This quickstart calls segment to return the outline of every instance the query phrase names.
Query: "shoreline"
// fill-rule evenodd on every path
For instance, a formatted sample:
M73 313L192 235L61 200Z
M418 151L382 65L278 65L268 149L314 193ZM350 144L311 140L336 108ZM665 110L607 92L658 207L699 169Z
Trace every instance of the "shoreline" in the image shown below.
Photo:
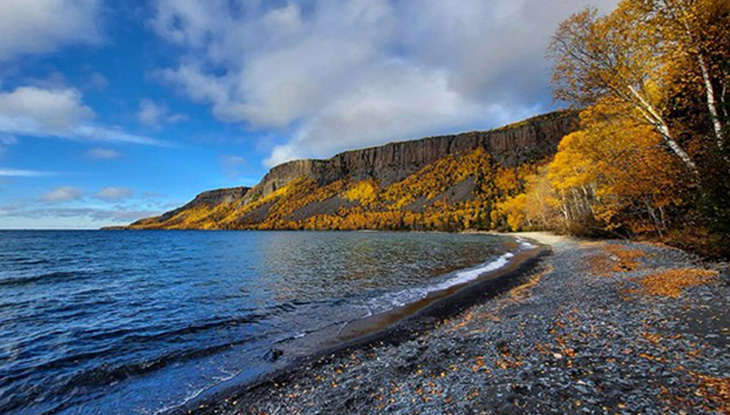
M250 391L282 383L303 374L309 365L318 364L322 361L379 345L387 344L394 346L417 337L421 333L432 328L438 321L458 315L468 308L513 288L523 280L543 258L551 254L550 247L532 238L506 234L492 234L513 239L516 245L528 238L532 248L518 250L514 255L514 260L499 268L485 272L472 280L443 289L431 294L427 297L383 313L373 315L350 323L352 327L330 336L324 336L320 339L322 346L320 350L297 357L283 366L246 382L227 386L225 383L203 393L198 397L179 407L163 412L164 415L192 414L201 415L218 414L227 403L239 399L239 396ZM283 351L279 349L272 349L277 359Z
M190 414L339 413L498 413L687 413L716 414L727 413L726 396L730 375L728 302L730 298L730 278L726 265L708 264L687 253L673 249L623 241L585 241L542 234L508 234L551 244L552 255L541 255L497 290L484 287L471 289L432 314L391 329L377 337L311 357L291 368L239 390L229 390L177 412ZM717 276L710 280L682 288L676 297L642 292L646 280L673 268L684 271L699 270Z

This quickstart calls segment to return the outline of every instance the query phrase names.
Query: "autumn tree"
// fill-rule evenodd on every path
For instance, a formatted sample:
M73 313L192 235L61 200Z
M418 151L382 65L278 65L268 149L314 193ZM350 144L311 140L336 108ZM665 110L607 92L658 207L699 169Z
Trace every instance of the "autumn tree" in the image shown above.
M624 114L649 125L661 136L665 144L695 176L699 178L699 171L696 163L677 139L665 117L666 101L666 88L661 48L662 41L661 34L647 17L645 8L641 1L628 1L621 2L615 11L606 16L599 17L596 9L588 8L572 16L560 24L549 46L548 55L555 60L553 76L555 98L581 106L595 105L599 100L611 100Z
M726 160L728 156L728 97L730 86L730 0L643 0L643 6L647 14L653 18L653 25L657 27L663 41L661 45L664 59L674 72L670 75L696 90L703 98L716 146Z

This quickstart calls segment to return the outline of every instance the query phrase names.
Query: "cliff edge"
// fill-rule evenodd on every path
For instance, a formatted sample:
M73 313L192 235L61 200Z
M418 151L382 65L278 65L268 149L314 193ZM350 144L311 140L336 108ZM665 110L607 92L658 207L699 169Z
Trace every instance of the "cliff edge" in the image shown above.
M368 212L379 215L386 212L406 211L424 214L435 209L446 211L463 209L468 202L491 197L493 203L499 195L484 195L485 177L502 172L519 172L543 163L554 155L562 137L577 129L578 117L574 111L558 111L489 131L477 131L391 143L380 146L344 152L325 160L295 160L273 167L254 188L241 187L203 192L186 205L157 217L139 220L128 228L154 229L270 229L309 228L342 229L326 222L325 217L347 217L354 213L363 214ZM462 171L466 162L471 162L472 171ZM395 222L408 228L403 217Z

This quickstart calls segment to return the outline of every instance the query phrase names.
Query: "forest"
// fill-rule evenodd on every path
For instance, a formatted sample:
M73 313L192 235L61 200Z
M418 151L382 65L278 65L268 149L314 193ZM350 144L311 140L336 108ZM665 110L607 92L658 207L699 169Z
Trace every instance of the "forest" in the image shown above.
M526 178L525 191L500 203L498 207L512 229L548 229L590 236L649 238L711 254L726 255L730 230L730 132L728 128L730 81L730 2L726 0L624 0L612 13L601 16L596 9L588 8L578 12L562 22L553 37L546 55L553 60L554 98L580 110L580 130L564 137L554 159L535 174Z

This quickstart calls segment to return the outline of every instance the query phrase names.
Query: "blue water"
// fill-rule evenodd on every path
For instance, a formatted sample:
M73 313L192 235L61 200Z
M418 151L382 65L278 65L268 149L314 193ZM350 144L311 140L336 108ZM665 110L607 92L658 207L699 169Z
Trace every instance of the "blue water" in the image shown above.
M488 235L354 232L193 232L35 231L0 231L0 414L86 414L123 415L164 413L199 397L217 386L246 381L268 371L291 355L274 362L269 351L281 343L322 333L327 328L388 310L433 286L474 274L474 268L495 263L516 246L508 239Z

